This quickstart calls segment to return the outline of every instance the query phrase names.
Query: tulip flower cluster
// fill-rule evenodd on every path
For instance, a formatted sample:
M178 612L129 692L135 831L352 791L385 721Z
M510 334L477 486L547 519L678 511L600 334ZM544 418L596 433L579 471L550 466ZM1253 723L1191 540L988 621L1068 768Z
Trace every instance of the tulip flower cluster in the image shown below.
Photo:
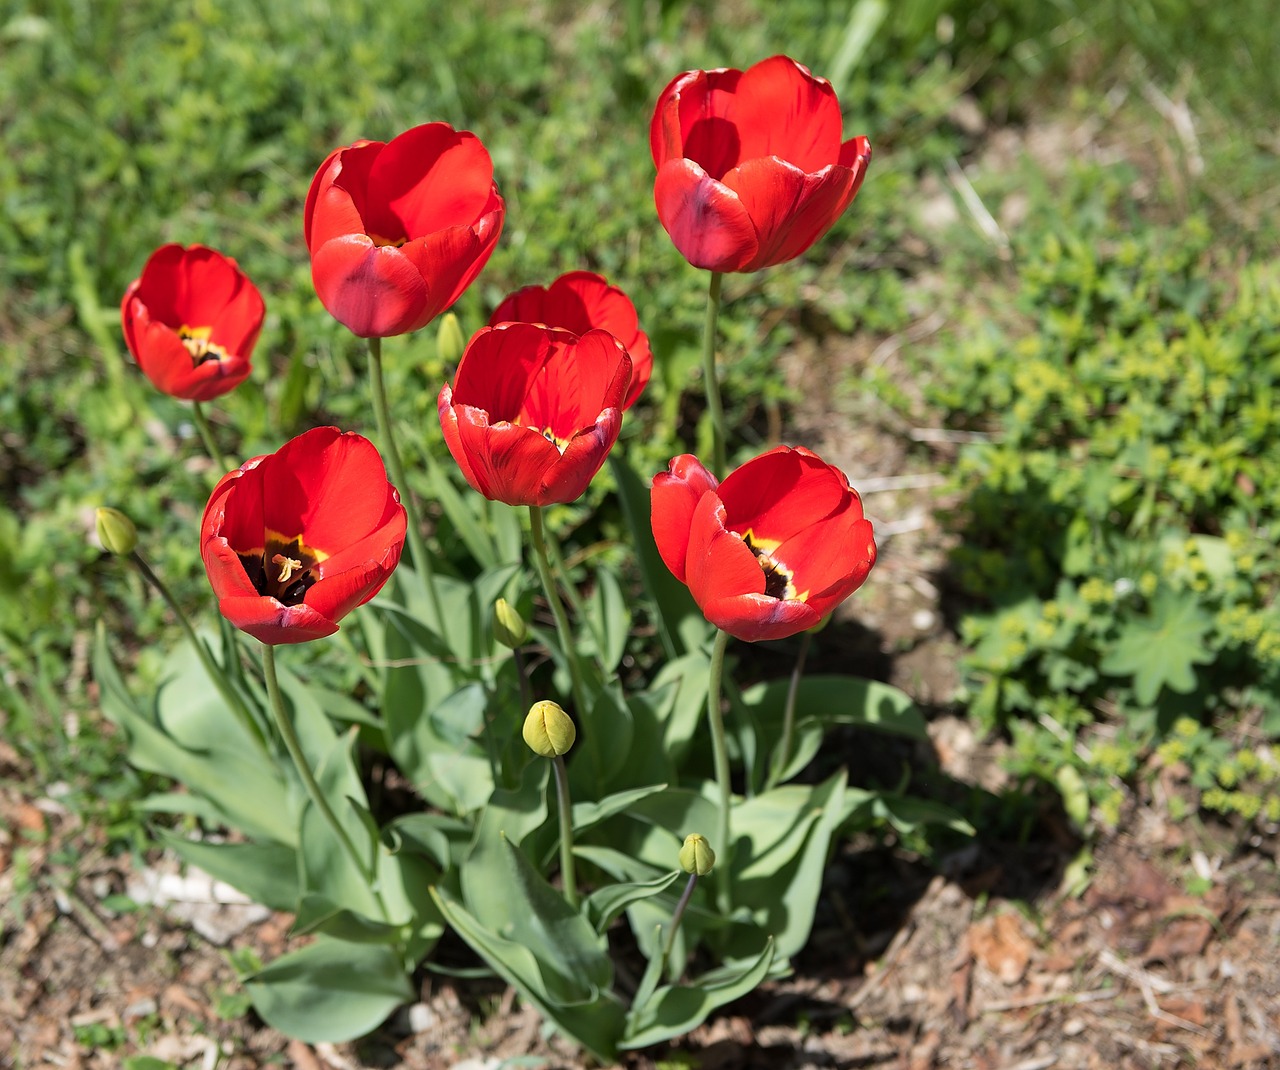
M289 852L277 871L295 874L308 927L326 936L301 955L360 955L352 976L418 961L441 916L491 960L497 947L592 965L554 993L535 988L554 968L518 976L538 1005L570 1008L554 1020L565 1029L578 1013L602 1059L678 1031L614 1007L601 915L658 895L678 874L654 880L651 864L615 874L627 896L578 912L573 824L606 821L649 793L676 791L710 806L666 754L650 781L624 780L603 793L615 771L602 761L625 717L627 747L633 726L619 672L631 613L610 576L596 583L590 643L578 641L560 592L586 618L542 513L584 496L654 375L655 354L634 303L605 277L582 269L512 292L465 343L450 315L453 369L436 402L444 445L469 488L493 502L528 509L530 544L559 647L514 605L521 599L515 570L497 571L485 601L451 575L443 597L395 440L381 371L382 340L422 329L451 307L488 263L503 230L506 205L494 179L493 161L479 138L440 121L413 127L388 141L362 140L335 150L319 165L306 195L302 230L318 302L366 344L378 442L328 425L309 430L227 472L224 464L201 517L199 550L219 611L232 626L262 643L262 689L246 688L232 628L224 628L223 664L237 669L238 682L219 674L211 649L184 620L190 641L249 744L283 742L295 771L264 789L286 810L307 792L298 826L247 809L269 851ZM832 227L860 189L872 151L865 137L842 138L842 117L832 86L784 55L743 70L686 71L660 93L650 126L657 217L688 264L712 272L703 367L716 459L710 465L689 453L656 475L650 489L650 517L632 532L687 586L707 627L700 640L721 825L712 841L682 829L671 855L690 879L660 942L649 924L635 930L651 961L637 1003L658 1005L686 906L703 877L714 889L725 928L777 905L735 904L731 882L752 842L728 821L733 802L720 691L726 643L779 640L816 628L868 578L877 554L871 522L844 472L803 447L776 446L727 473L715 366L715 321L721 272L751 272L799 257ZM421 879L416 866L447 868L459 837L425 823L390 835L358 796L360 778L350 748L335 737L323 748L323 776L315 774L316 749L329 730L320 702L310 713L309 741L293 727L306 704L284 702L274 647L313 641L336 634L343 620L385 588L405 555L414 572L393 584L395 622L378 633L377 613L370 614L367 648L384 652L388 703L370 731L384 732L385 753L439 810L466 816L482 807L472 774L495 806L517 806L509 823L477 819L462 881ZM245 382L267 309L259 291L233 259L202 245L165 244L126 290L121 311L125 340L142 372L159 390L190 403L215 462L220 458L199 406ZM513 670L524 707L523 738L554 770L563 904L520 848L548 772L539 781L490 738L467 774L431 766L446 743L466 747L487 731L503 696L500 669ZM747 966L716 979L701 1003L700 1015L759 982L774 963L772 938ZM128 518L109 508L96 515L102 546L134 561L155 584ZM843 781L813 789L810 814L839 813ZM484 712L484 729L464 731L438 709L453 702ZM521 650L535 642L549 649L555 671L526 672ZM573 771L603 792L583 810L569 798ZM773 765L787 770L794 709L789 707ZM804 834L821 858L834 824ZM559 687L566 706L530 694L533 685ZM242 799L223 803L223 813L247 814ZM549 931L573 951L539 945ZM653 721L662 702L639 703Z

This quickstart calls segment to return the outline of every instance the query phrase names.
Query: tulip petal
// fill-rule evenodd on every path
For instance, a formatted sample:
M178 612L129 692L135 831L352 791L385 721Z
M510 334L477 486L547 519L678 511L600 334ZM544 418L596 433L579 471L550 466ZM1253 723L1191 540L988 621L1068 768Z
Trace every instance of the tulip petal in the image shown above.
M556 339L570 337L567 332L554 331L531 323L509 323L491 328L481 328L470 340L459 363L452 390L452 403L456 406L466 405L485 410L489 422L513 421L519 418L531 385L555 350Z
M640 395L652 374L652 355L648 337L639 327L635 306L622 290L611 285L600 275L586 271L576 271L560 276L549 287L529 286L509 295L495 310L489 321L491 326L510 321L537 323L563 328L581 336L593 329L602 329L613 335L625 348L632 364L632 377L623 404L624 409L629 408Z
M446 445L469 485L480 494L485 494L465 449L462 444L459 428L459 416L454 406L452 389L446 382L438 397L438 413ZM469 412L471 407L467 407L463 412Z
M338 631L338 625L304 603L286 607L276 599L263 596L223 598L219 602L219 611L233 625L269 645L295 644L329 636Z
M527 426L550 430L558 440L566 441L583 428L591 426L601 412L610 407L621 408L630 378L630 360L620 342L605 330L593 330L580 337L561 331L547 332L552 341L552 350L542 368L530 383L521 410L521 422Z
M397 562L390 563L390 567L371 560L337 574L322 577L305 594L305 604L322 617L331 620L338 620L376 595L386 583Z
M736 192L757 229L759 249L751 265L752 270L785 262L800 255L827 232L851 202L856 191L853 172L834 164L815 174L805 174L792 165L776 158L750 160L725 176L725 184Z
M740 271L755 260L758 250L756 231L749 214L736 194L722 183L710 177L704 169L689 159L673 159L664 164L659 171L655 183L655 201L660 221L678 250L693 266L719 272Z
M671 459L668 472L655 475L651 489L651 525L657 548L665 565L680 582L686 583L686 561L694 512L703 495L716 489L716 479L694 456L686 454Z
M379 141L361 141L351 146L335 150L319 168L309 189L304 209L304 236L309 252L313 254L328 241L354 234L369 233L362 214L366 204L370 170L385 146Z
M593 427L574 433L564 451L542 478L537 505L546 505L572 502L581 496L602 465L609 451L616 441L621 427L621 410L618 406L603 409Z
M341 323L359 337L389 337L418 328L428 299L427 286L415 265L397 249L389 246L377 247L365 234L349 234L325 243L314 251L312 257L313 282L323 305Z
M700 606L724 599L746 594L765 594L765 575L756 558L739 535L726 530L724 505L716 493L706 493L699 501L692 516L685 568L689 589Z
M813 75L808 69L786 56L777 55L757 63L744 72L735 89L732 110L729 114L741 137L740 153L736 163L764 157L776 156L794 165L802 172L815 172L837 161L841 152L842 118L837 97L830 83Z
M825 594L850 584L842 598L852 592L870 570L875 558L875 549L870 523L863 518L860 502L851 495L843 509L817 523L790 536L773 553L774 557L791 569L793 583L797 590Z
M486 412L457 404L459 442L472 467L477 489L488 498L519 506L542 504L543 479L561 457L559 449L536 430L506 422L490 425Z
M761 594L749 594L739 596L712 600L700 606L709 622L738 639L753 642L783 639L819 624L821 616L810 604L795 600L780 600Z
M388 496L391 489L381 456L370 441L355 433L343 433L334 427L316 427L295 438L262 462L258 469L263 486L271 491L264 496L263 517L267 529L288 537L302 533L309 546L328 555L356 545L368 533L382 531L389 515Z
M493 185L493 161L479 138L467 131L455 131L448 123L436 122L418 126L399 135L385 146L370 172L365 220L367 232L390 238L406 237L412 239L455 226L471 227L486 208Z
M408 242L398 252L414 265L420 276L427 281L427 298L413 328L423 326L452 305L484 266L492 249L484 251L474 229L469 226L456 225Z
M738 532L752 531L757 540L781 542L823 520L841 507L851 492L844 475L807 449L779 446L749 461L729 475L720 485L719 494L725 505L727 526Z

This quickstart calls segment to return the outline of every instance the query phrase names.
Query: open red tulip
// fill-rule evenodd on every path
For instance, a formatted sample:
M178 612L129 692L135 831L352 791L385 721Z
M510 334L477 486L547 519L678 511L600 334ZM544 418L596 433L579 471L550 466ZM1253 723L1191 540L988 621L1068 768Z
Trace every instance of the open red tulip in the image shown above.
M841 471L806 449L779 446L740 466L720 484L691 454L677 457L653 480L651 524L659 552L670 571L687 586L709 622L739 639L754 641L784 638L813 627L864 582L877 556L871 524L863 515L860 499Z
M631 360L633 376L622 407L625 411L638 399L651 377L653 360L648 337L639 327L635 306L622 290L609 284L601 275L586 271L575 271L560 276L547 287L531 286L523 288L510 295L498 307L489 320L491 326L508 321L519 321L563 328L579 335L593 329L606 330L621 342Z
M632 365L623 344L605 330L591 330L580 336L566 330L533 323L508 322L478 330L461 357L452 387L446 383L439 396L438 408L446 444L470 485L487 498L513 505L543 505L572 502L582 495L618 436Z
M266 308L260 292L233 260L206 246L167 244L153 252L139 277L128 286L120 306L125 342L145 375L164 393L186 400L206 401L231 391L251 373L250 358L262 326Z
M696 267L719 272L750 272L796 258L826 233L853 200L862 183L872 151L866 136L842 141L842 116L832 85L786 56L773 56L744 71L731 69L689 71L676 77L661 94L650 127L651 150L658 169L654 196L660 221L683 256Z
M313 281L322 304L335 318L359 337L388 337L417 330L454 303L487 263L502 229L505 206L494 182L491 158L478 136L438 121L413 128L388 142L362 141L334 151L318 169L307 196L304 213L305 239L311 256Z
M201 554L222 615L239 628L269 645L300 643L335 633L341 618L379 592L398 563L406 534L406 515L375 446L360 435L322 426L296 437L274 453L254 458L220 479L202 515Z

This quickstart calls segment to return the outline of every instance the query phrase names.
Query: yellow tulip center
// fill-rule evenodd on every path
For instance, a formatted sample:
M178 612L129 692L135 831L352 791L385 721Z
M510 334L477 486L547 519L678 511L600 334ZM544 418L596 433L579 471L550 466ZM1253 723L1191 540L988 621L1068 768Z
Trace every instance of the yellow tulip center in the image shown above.
M194 366L198 366L210 360L226 360L229 355L224 347L210 340L212 327L193 327L184 324L178 328L177 333L179 338L192 357Z
M264 548L238 554L247 576L259 594L274 598L285 605L292 606L304 601L306 592L318 579L317 567L328 555L303 543L301 536L287 537L268 530Z
M765 575L765 595L782 600L807 601L810 591L798 592L794 583L794 574L790 568L773 555L781 544L778 540L760 539L749 529L741 535L744 543L756 558Z

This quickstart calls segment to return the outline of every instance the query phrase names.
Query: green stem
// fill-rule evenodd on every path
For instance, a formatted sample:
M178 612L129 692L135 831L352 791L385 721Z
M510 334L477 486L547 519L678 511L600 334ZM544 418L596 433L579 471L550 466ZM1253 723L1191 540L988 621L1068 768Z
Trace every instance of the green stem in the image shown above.
M401 500L407 515L407 536L414 569L423 580L434 612L437 629L443 628L445 623L435 582L431 560L426 550L422 535L422 525L414 497L406 479L403 465L393 434L384 381L380 338L368 338L370 378L377 428L393 483L399 491Z
M570 675L572 689L580 724L590 715L581 672L567 616L550 565L546 542L542 506L529 506L532 536L535 552L535 562L540 579L553 614L560 643L565 655Z
M360 874L365 878L382 909L384 920L388 920L386 909L374 885L376 877L376 864L372 859L367 863L363 860L354 843L330 806L312 772L291 720L285 708L277 676L273 646L263 643L263 668L270 704L278 730L311 801L322 814Z
M128 556L147 582L159 593L176 617L188 640L195 650L208 676L230 709L263 750L267 751L266 740L261 728L241 698L234 690L221 667L216 664L204 642L197 636L189 620L164 583L136 550ZM227 652L234 657L234 651Z
M577 909L578 902L573 850L573 835L571 806L567 770L562 756L556 755L553 760L559 815L560 841L560 863L562 880L565 897L571 908Z
M673 914L668 935L663 950L663 962L669 961L673 950L678 928L684 912L696 886L698 878L696 873L692 873L681 897Z
M770 789L776 785L783 775L790 760L794 729L795 711L799 688L812 638L812 633L807 631L801 635L800 647L790 679L784 710L782 732L766 787Z
M216 444L211 427L199 401L193 401L192 406L193 419L203 442L206 451L218 469L219 476L229 471L227 464Z
M716 327L721 298L722 273L712 271L710 278L703 342L703 374L707 408L711 418L713 434L713 474L719 479L725 478L726 446L725 423L716 366Z
M727 632L718 629L713 645L710 662L707 709L710 722L715 776L717 782L719 801L718 843L724 845L717 867L717 903L722 912L727 914L730 908L729 881L732 842L730 834L731 783L724 722L721 709L723 665L729 636Z

